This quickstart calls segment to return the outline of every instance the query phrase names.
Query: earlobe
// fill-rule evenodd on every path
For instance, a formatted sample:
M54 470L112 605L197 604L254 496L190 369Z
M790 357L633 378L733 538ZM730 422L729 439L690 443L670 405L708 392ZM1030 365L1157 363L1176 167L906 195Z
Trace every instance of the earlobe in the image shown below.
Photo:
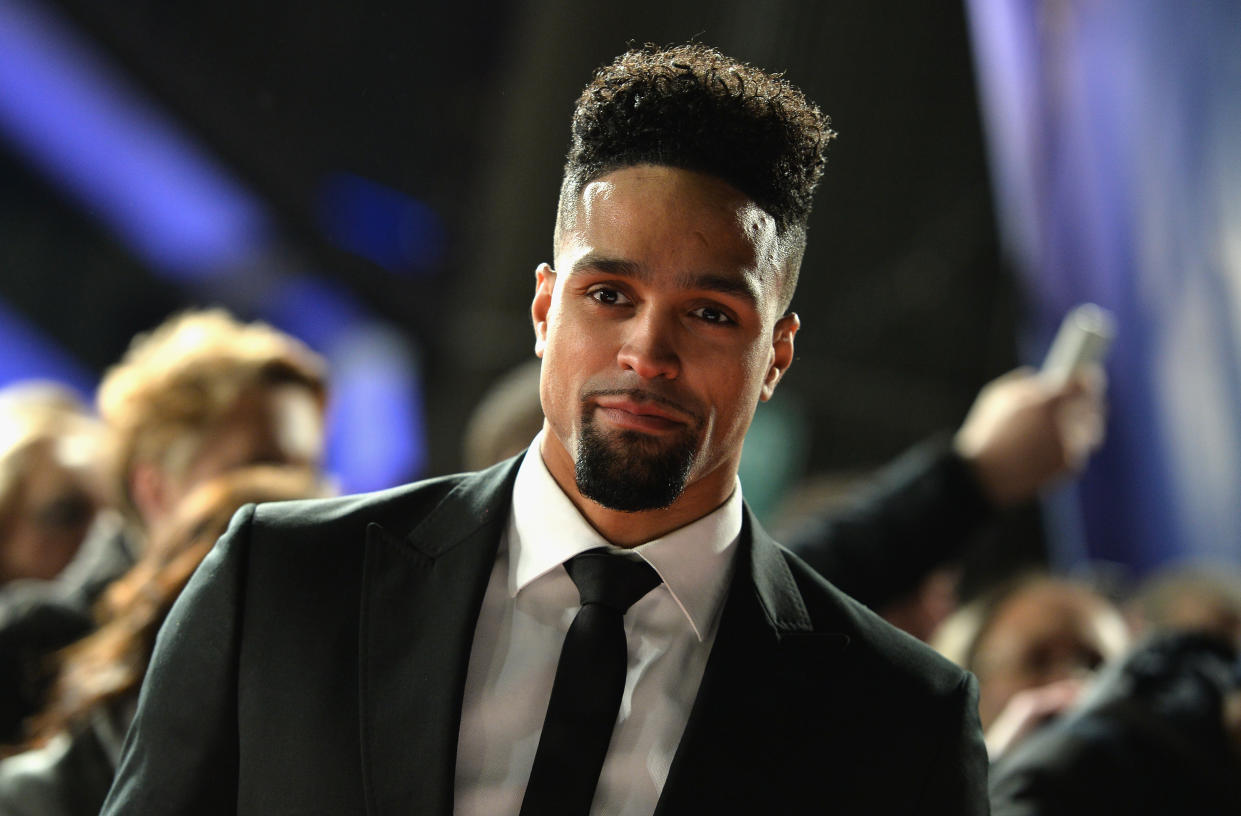
M535 353L537 357L542 358L547 339L547 323L556 276L555 272L548 264L544 263L538 266L536 270L536 289L531 308L532 321L535 334Z
M776 386L793 361L794 353L794 338L800 326L800 320L797 314L790 312L778 320L773 330L772 343L772 359L766 374L760 396L761 401L767 401L773 396Z

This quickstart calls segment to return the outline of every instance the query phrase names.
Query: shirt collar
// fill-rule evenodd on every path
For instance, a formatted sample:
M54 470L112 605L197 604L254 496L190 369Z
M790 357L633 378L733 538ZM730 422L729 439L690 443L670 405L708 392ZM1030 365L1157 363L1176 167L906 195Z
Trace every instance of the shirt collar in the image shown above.
M640 545L633 549L655 569L700 641L704 639L714 625L725 595L742 523L743 506L739 479L729 499L713 512L658 539ZM523 588L577 554L590 549L612 546L586 521L549 472L541 456L542 431L532 443L519 468L513 491L508 587L510 597L515 597Z

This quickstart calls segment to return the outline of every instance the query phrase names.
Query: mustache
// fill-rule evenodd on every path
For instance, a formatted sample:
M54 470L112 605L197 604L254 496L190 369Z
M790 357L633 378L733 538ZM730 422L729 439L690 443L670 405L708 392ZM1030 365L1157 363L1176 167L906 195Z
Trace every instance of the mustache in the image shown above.
M704 413L694 405L687 404L681 399L644 388L598 388L583 393L582 400L584 404L601 397L623 397L638 403L652 403L664 406L691 418L697 426L704 422Z

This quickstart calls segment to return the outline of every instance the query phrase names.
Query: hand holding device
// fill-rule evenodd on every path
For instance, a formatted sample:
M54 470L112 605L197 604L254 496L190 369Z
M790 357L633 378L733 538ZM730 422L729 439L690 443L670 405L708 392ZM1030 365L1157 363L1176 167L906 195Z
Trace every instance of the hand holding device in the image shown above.
M1044 361L1040 375L1048 385L1054 389L1062 388L1077 371L1089 365L1102 363L1115 335L1115 320L1111 312L1092 303L1082 303L1066 314Z

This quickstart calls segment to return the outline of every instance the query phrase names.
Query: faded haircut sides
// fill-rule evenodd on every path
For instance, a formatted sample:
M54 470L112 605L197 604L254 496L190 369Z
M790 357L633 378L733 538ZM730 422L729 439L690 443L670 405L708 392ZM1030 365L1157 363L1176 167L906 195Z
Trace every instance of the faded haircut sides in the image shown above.
M828 145L835 135L825 114L785 78L733 59L706 45L692 43L668 47L647 45L631 49L597 71L576 102L571 127L571 142L565 165L557 221L557 239L574 212L584 187L595 179L619 169L644 164L661 165L699 172L721 179L751 199L775 221L785 267L781 287L781 308L787 309L796 286L814 190L824 170Z

